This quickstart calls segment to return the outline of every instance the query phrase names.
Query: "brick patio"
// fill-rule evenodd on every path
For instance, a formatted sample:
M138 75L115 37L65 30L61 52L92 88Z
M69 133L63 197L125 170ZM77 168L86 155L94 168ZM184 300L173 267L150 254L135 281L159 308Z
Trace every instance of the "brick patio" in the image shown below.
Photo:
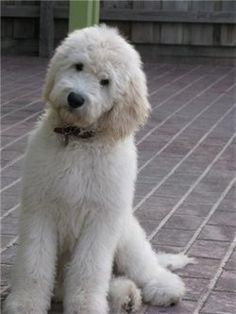
M234 314L236 307L236 259L234 234L236 225L235 174L236 167L235 156L235 71L232 67L224 66L169 64L145 64L145 70L147 74L151 103L153 108L152 115L147 125L137 134L137 142L139 153L139 172L134 206L137 215L155 249L170 252L179 252L184 251L197 258L198 264L189 266L180 272L187 285L187 294L179 305L167 309L150 307L144 307L143 312L147 314L168 313L186 314L190 313L219 314L223 313ZM1 188L2 206L1 218L2 222L1 234L2 266L2 296L7 295L9 271L13 262L17 245L17 225L23 158L28 135L44 106L40 99L41 89L47 61L39 58L22 57L8 58L2 57L2 131L1 166L2 184ZM61 306L57 304L53 306L53 313L60 313Z

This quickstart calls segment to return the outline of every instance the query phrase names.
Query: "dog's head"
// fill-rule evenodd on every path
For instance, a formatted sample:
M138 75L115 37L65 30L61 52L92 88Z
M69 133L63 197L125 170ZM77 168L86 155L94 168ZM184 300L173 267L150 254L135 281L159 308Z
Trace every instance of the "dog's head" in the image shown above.
M93 126L115 138L124 137L135 131L138 127L144 123L148 115L150 107L147 97L146 79L142 69L141 59L135 49L124 39L120 36L116 30L103 25L86 28L82 30L75 31L69 35L57 49L51 61L49 66L43 93L44 98L59 115L63 122L85 128Z

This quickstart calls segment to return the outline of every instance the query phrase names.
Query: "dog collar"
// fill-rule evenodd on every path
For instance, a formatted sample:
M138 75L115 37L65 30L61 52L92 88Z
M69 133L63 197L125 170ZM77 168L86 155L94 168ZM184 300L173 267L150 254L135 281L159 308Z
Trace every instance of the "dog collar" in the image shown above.
M95 136L95 131L93 130L89 130L87 131L81 128L74 126L67 126L65 127L58 127L54 128L54 132L60 134L64 136L64 145L66 146L68 145L70 136L76 137L78 138L87 139L92 137Z

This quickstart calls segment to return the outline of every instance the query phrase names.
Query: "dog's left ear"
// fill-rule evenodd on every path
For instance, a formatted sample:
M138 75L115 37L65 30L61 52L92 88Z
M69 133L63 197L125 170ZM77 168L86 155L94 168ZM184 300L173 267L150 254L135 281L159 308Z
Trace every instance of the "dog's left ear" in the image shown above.
M124 100L126 102L125 107L126 105L130 116L129 115L130 122L139 127L140 126L144 125L149 115L151 108L150 104L148 100L148 96L146 80L146 79L144 74L141 69L139 75L135 76L130 79L129 86L126 94Z
M145 76L141 69L137 74L130 78L126 91L119 101L113 105L112 109L107 113L103 117L101 123L102 128L107 132L115 139L123 138L133 133L141 126L145 123L149 115L150 111L150 105L147 96L147 92L146 81Z

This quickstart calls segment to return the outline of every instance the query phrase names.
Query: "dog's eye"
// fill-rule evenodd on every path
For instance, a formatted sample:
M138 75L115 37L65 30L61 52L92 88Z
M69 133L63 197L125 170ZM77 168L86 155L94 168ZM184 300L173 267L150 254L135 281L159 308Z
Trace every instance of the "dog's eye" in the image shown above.
M109 80L107 79L102 79L100 82L100 83L102 86L106 86L109 85Z
M76 70L78 71L82 71L84 66L83 63L79 63L75 65Z

